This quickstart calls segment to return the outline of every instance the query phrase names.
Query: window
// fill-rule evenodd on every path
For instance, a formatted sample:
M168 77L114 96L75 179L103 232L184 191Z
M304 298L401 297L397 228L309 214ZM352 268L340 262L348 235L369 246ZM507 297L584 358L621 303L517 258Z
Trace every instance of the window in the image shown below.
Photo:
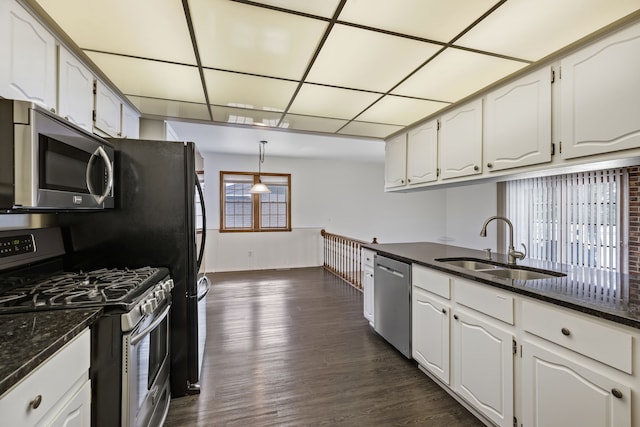
M506 183L506 216L514 221L514 247L521 242L527 244L529 258L558 262L566 264L604 269L611 271L625 272L626 253L624 244L626 219L623 193L626 191L628 177L626 169L613 169L510 181Z
M248 191L258 180L258 173L236 172L226 172L220 171L221 216L220 231L291 231L290 219L291 213L291 195L290 174L261 173L260 180L270 189L272 193L252 194Z

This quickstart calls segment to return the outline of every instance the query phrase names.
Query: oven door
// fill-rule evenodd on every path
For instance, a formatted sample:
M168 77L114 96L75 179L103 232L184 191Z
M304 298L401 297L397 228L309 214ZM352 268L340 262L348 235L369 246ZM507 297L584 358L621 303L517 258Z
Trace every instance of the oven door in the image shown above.
M170 303L160 307L156 310L157 314L144 320L129 333L123 333L122 426L142 426L161 425L167 413L170 399L169 380L169 315Z

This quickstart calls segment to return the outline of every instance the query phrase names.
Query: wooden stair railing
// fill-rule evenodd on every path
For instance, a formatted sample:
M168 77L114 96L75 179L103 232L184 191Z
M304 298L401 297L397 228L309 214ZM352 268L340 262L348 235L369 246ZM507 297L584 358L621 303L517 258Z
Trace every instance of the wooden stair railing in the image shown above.
M335 234L329 233L322 229L320 234L323 238L324 268L342 279L357 289L362 291L363 284L362 257L362 250L361 245L367 243L363 241ZM378 243L375 237L371 243Z

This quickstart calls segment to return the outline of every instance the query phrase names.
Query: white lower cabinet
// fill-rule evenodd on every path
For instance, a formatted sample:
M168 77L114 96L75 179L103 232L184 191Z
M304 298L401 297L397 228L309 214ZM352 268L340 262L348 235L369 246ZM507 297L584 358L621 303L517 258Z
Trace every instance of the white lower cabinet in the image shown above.
M32 426L60 426L89 427L91 423L91 385L89 377L90 355L90 330L86 329L16 385L0 397L0 425L25 427Z
M450 384L450 305L437 299L424 290L414 286L412 290L412 356L421 366L428 370L445 384Z
M513 334L496 326L497 322L490 322L460 310L455 310L453 317L453 349L454 381L453 388L457 393L498 426L513 426L514 407L513 364Z
M629 387L619 383L593 369L575 362L554 352L525 341L522 348L523 362L523 379L522 383L523 415L523 426L554 427L578 426L583 427L631 427L632 394Z
M363 298L364 302L363 306L364 316L369 322L372 327L374 327L374 258L375 252L363 248L362 252L363 278Z

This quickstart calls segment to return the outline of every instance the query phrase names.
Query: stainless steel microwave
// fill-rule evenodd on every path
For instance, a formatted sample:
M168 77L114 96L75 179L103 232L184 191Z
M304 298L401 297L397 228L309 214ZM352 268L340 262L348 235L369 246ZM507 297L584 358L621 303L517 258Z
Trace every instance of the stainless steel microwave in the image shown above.
M11 211L93 209L113 208L114 204L113 174L114 150L105 140L66 121L36 104L24 101L0 99L0 210Z

